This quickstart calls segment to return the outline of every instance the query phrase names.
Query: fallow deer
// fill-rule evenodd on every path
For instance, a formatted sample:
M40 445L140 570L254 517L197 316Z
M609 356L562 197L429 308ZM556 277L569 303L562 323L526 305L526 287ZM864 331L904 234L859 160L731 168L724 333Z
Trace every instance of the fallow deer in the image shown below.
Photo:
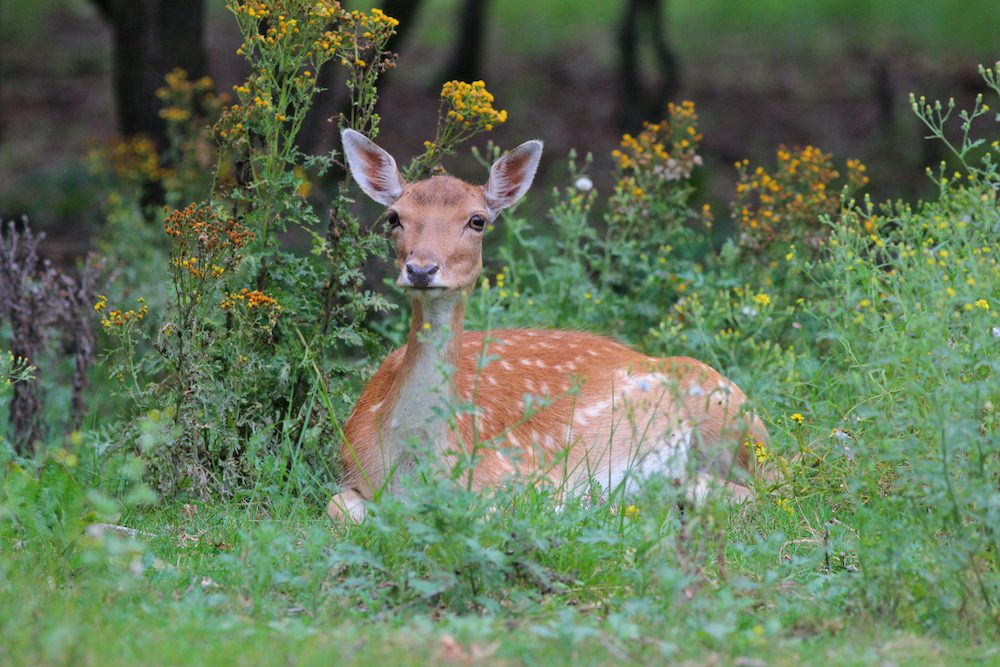
M385 207L396 250L397 284L412 296L412 321L406 345L390 354L367 384L344 428L342 491L331 500L326 511L335 520L362 521L367 511L364 503L413 466L410 442L421 441L446 465L460 451L471 453L474 441L492 444L477 450L471 474L473 488L490 488L512 475L537 475L567 490L596 482L610 492L621 487L627 492L649 475L665 475L698 497L713 486L725 486L736 498L748 498L756 465L747 443L767 441L767 430L755 415L745 412L746 396L736 385L700 361L686 357L655 358L636 352L606 337L575 331L513 329L484 332L463 332L465 303L482 269L482 236L500 212L517 202L530 187L542 153L541 141L527 141L494 162L486 185L476 186L445 174L406 184L392 156L357 131L342 131L343 148L353 178L367 195ZM439 408L443 391L475 405L450 426ZM544 396L539 410L526 414L525 395ZM451 367L454 375L444 384L441 369ZM485 351L493 361L479 363Z

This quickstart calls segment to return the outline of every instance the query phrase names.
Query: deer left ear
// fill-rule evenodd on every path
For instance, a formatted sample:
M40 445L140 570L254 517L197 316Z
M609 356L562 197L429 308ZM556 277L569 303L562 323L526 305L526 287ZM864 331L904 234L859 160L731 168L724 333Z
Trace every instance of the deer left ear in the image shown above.
M522 144L497 160L491 167L489 179L484 188L487 205L491 219L495 218L500 212L516 203L530 187L538 167L544 144L539 140L532 140Z
M403 193L405 184L394 159L390 154L360 133L351 129L344 129L341 134L344 151L350 171L354 179L365 193L374 200L386 206L392 205Z

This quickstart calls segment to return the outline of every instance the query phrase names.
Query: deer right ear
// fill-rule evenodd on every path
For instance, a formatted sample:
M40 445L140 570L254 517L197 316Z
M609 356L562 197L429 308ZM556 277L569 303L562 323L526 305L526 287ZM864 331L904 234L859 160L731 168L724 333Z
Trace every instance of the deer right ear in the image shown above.
M341 133L343 148L351 174L362 190L375 201L387 206L392 205L403 193L405 183L392 156L362 134L351 129L344 129Z
M500 158L492 165L488 182L484 187L484 194L491 219L495 219L500 212L518 201L530 187L539 164L543 148L542 141L532 140L522 144Z

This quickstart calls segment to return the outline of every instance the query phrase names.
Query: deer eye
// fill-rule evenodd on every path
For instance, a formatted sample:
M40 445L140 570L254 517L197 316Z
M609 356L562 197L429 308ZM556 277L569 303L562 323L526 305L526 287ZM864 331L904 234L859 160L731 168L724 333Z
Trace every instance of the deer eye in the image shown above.
M387 217L387 221L391 232L396 230L395 229L402 227L398 214L394 211L389 211Z
M476 214L471 217L468 222L468 226L475 231L482 232L485 228L486 224L486 220L482 215Z

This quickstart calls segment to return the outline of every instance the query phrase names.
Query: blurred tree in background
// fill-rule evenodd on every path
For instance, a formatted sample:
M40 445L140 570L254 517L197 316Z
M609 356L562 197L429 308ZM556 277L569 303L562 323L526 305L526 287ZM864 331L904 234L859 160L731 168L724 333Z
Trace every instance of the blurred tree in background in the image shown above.
M204 41L204 0L90 0L113 31L113 83L119 130L124 135L143 134L151 138L162 148L166 142L166 125L159 115L160 105L155 93L163 84L165 75L177 68L185 70L192 79L207 74L207 59Z
M665 24L666 7L663 0L626 0L618 30L619 68L619 85L622 107L620 124L627 128L635 127L643 121L657 116L669 100L676 95L681 86L680 67L677 57L669 44ZM648 88L643 84L639 59L641 31L648 33L656 66L656 79Z

